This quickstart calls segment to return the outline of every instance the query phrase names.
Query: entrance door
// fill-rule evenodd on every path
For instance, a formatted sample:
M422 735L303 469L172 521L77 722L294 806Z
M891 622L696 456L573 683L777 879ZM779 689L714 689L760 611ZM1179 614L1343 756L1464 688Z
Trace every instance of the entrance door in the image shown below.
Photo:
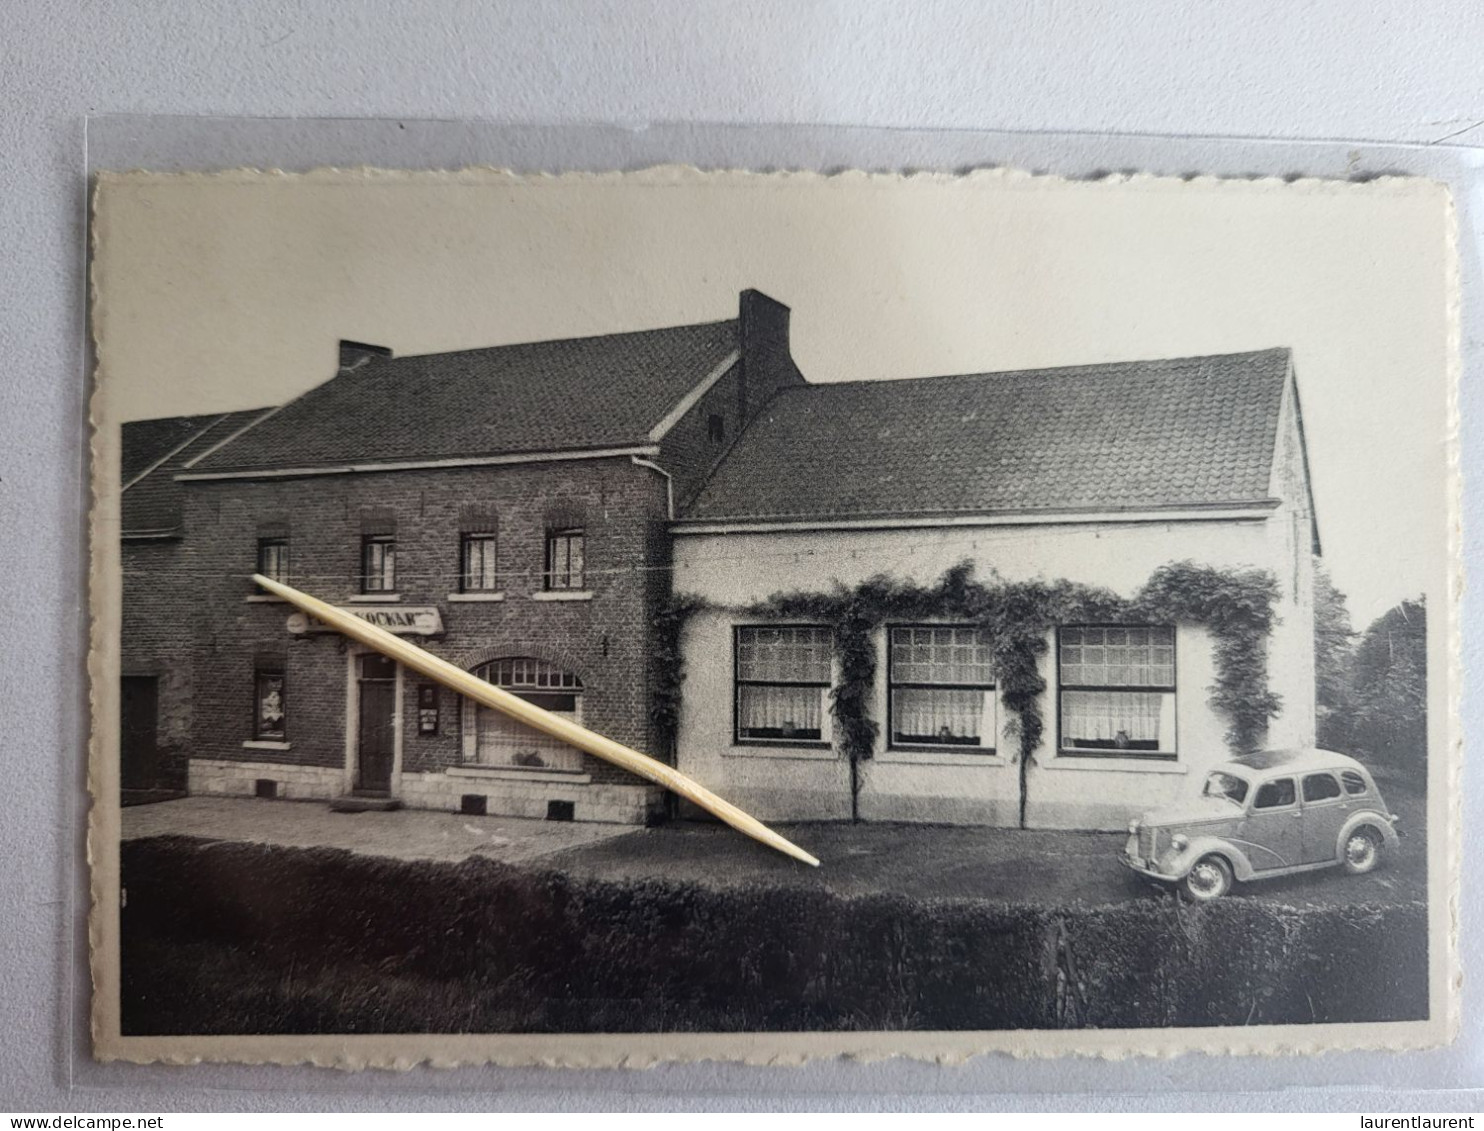
M368 792L390 793L395 747L396 662L379 655L369 654L358 657L358 760L357 789Z
M158 770L157 732L158 720L158 699L157 678L152 676L123 676L121 682L121 784L124 789L150 789L155 787Z

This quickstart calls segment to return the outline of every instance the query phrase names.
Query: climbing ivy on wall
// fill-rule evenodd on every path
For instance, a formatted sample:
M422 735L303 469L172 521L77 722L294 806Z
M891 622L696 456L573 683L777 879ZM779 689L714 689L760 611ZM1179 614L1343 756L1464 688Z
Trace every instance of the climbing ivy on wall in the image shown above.
M1039 668L1050 631L1058 625L1082 623L1195 623L1213 633L1216 676L1209 701L1228 719L1227 742L1236 753L1254 750L1282 701L1268 689L1266 647L1275 619L1278 586L1271 572L1254 569L1220 569L1187 561L1162 565L1130 599L1109 590L1070 582L978 580L972 562L964 561L946 571L935 585L924 586L879 575L851 587L838 584L824 592L785 592L733 611L751 617L802 620L832 626L841 675L830 695L839 743L854 764L871 757L880 726L868 713L879 658L870 634L886 623L945 618L982 627L992 642L996 680L1018 748L1022 775L1046 728L1041 698L1047 686ZM668 745L673 746L684 675L680 639L686 618L707 606L695 597L677 596L659 618L657 675L652 716Z

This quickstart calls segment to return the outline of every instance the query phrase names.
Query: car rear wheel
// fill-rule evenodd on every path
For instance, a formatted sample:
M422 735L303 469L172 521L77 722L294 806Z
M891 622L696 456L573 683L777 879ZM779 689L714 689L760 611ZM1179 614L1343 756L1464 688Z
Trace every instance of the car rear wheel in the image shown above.
M1220 856L1208 855L1197 861L1187 873L1181 884L1181 888L1190 899L1200 902L1208 902L1224 896L1231 888L1233 878L1230 866Z
M1381 840L1372 829L1362 828L1354 831L1347 837L1342 850L1342 862L1345 872L1354 875L1366 874L1376 868L1380 861L1381 851Z

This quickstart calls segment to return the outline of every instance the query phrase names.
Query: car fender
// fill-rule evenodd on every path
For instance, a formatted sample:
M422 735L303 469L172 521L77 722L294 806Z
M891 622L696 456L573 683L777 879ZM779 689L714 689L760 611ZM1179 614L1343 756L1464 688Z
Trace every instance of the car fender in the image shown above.
M1174 873L1176 879L1183 879L1196 862L1206 855L1220 856L1230 864L1235 880L1244 881L1252 878L1254 870L1246 854L1227 839L1212 836L1192 837L1186 848L1169 860L1169 870Z
M1336 846L1336 859L1342 859L1345 842L1359 826L1367 826L1375 828L1382 836L1384 849L1394 848L1398 842L1398 837L1391 823L1384 814L1373 810L1363 810L1351 815L1343 825L1338 836Z

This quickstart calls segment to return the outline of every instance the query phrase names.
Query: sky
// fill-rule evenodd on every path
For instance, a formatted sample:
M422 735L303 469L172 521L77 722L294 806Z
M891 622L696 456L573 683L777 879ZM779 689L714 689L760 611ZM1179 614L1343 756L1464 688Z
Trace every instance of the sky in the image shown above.
M941 177L709 175L666 169L642 175L517 178L489 171L420 176L348 173L106 178L96 203L93 322L100 366L94 415L112 421L276 405L333 376L339 338L383 344L405 355L736 317L738 291L752 286L793 307L793 355L809 381L880 379L1290 347L1295 358L1325 562L1360 628L1400 600L1425 593L1440 600L1448 581L1449 331L1450 218L1444 189L1417 181L1346 183L1151 179L1068 182L1024 175Z

